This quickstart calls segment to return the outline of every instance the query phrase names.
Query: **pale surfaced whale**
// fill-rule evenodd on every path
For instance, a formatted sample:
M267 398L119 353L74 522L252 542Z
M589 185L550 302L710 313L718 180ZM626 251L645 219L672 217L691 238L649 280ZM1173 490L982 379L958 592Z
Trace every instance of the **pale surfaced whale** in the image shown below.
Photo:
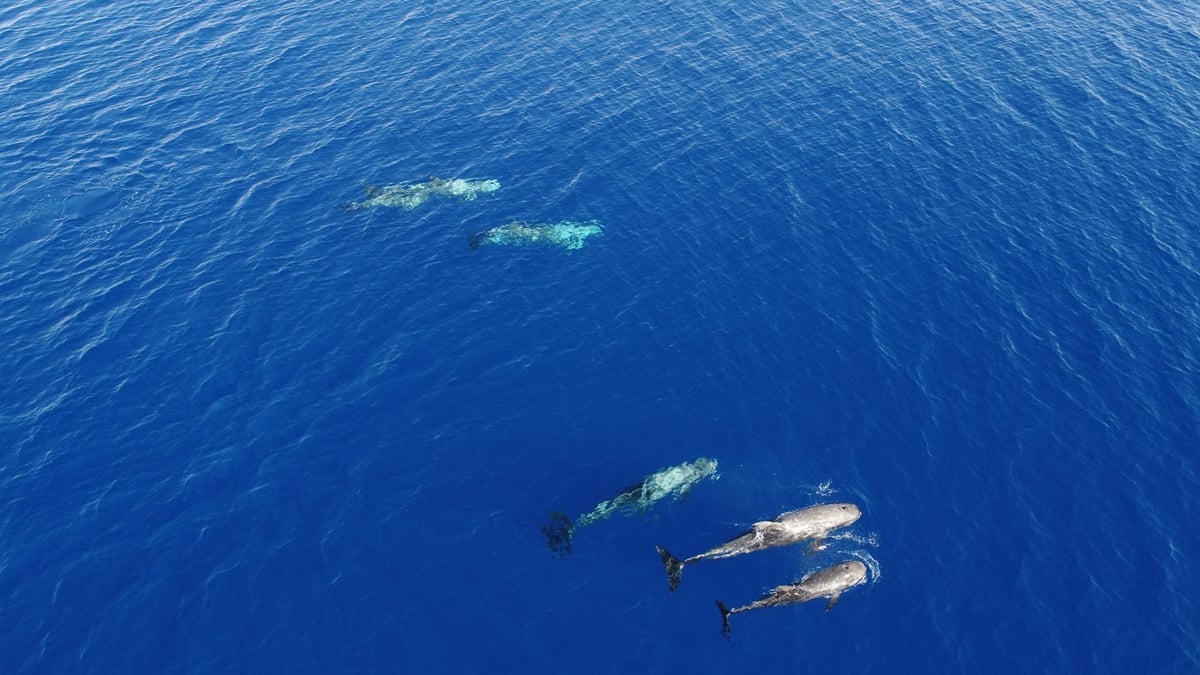
M814 506L782 514L774 520L756 522L747 531L731 540L708 551L681 561L673 556L661 546L656 547L668 574L670 590L674 591L679 586L684 565L707 559L720 559L767 549L791 545L811 540L813 550L819 550L824 538L837 529L851 525L861 517L861 511L856 505L848 503L835 503Z
M668 497L678 500L686 496L694 485L708 478L718 479L716 459L700 458L693 461L661 469L622 491L614 497L600 503L588 513L579 516L575 523L563 512L552 513L550 522L541 529L547 537L549 547L558 557L570 553L574 532L579 528L590 525L619 513L634 515L643 513L657 502Z
M722 635L728 639L730 634L729 615L765 607L781 606L805 602L819 598L830 598L825 610L829 611L837 602L842 592L850 588L865 583L867 576L867 567L860 561L848 561L807 575L795 584L778 586L762 598L744 606L728 609L720 600L716 603L723 617Z
M468 179L443 179L432 176L429 181L417 184L399 184L380 187L368 185L365 189L367 199L346 205L345 210L350 211L383 206L390 207L398 207L411 210L426 202L433 196L453 197L469 201L474 200L480 194L486 194L499 190L500 184L497 180L489 179L480 180Z
M472 250L484 245L524 246L539 245L553 245L572 250L582 248L589 237L602 234L603 229L598 221L592 220L583 222L571 221L543 224L530 224L514 222L499 226L471 235L467 242Z

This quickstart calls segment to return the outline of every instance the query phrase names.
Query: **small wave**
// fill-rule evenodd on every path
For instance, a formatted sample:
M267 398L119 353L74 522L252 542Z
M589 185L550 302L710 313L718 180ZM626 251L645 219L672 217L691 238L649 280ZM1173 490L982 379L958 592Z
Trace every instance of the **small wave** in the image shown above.
M849 541L863 546L878 547L877 533L859 534L851 531L847 531L827 536L828 539L843 541Z
M832 480L826 480L818 485L818 486L815 490L815 495L822 497L827 497L834 494L838 491L832 487Z
M869 552L862 549L857 550L848 552L850 556L866 565L868 569L868 583L877 583L882 577L881 563Z

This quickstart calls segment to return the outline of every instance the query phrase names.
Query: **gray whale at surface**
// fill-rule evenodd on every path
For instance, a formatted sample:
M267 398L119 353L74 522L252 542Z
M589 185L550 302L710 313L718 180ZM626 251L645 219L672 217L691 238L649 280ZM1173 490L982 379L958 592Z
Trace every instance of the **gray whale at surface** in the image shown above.
M568 515L557 511L552 514L550 522L542 527L550 548L556 556L564 556L570 553L575 532L579 528L588 526L617 514L634 515L646 512L656 503L669 497L678 500L684 498L695 485L706 479L719 479L717 460L703 457L690 462L663 468L626 488L612 498L599 503L590 512L580 515L574 523Z
M729 610L721 601L715 601L723 618L722 635L728 639L731 631L729 621L730 615L764 607L781 606L805 602L819 598L830 598L825 610L828 612L838 601L842 592L848 589L865 583L867 579L867 566L858 561L847 561L808 575L795 584L778 586L763 597L747 605Z
M588 238L602 234L603 228L597 220L588 221L563 221L554 223L529 224L516 221L473 234L468 239L468 246L474 250L486 245L518 246L549 245L557 246L570 250L576 250L582 248Z
M849 503L835 503L814 506L785 513L770 521L755 522L749 530L729 541L701 554L682 560L677 559L661 546L656 548L667 571L670 590L675 591L679 584L684 566L701 560L726 558L767 549L791 545L805 541L812 541L812 551L820 550L824 538L837 529L851 525L861 517L861 511L856 505Z
M347 211L352 211L383 206L388 207L396 207L412 210L429 200L432 196L452 197L468 201L474 200L480 194L487 194L499 190L501 184L495 179L446 179L432 177L427 182L415 184L399 184L384 186L366 186L365 191L367 198L360 202L350 203L343 208Z

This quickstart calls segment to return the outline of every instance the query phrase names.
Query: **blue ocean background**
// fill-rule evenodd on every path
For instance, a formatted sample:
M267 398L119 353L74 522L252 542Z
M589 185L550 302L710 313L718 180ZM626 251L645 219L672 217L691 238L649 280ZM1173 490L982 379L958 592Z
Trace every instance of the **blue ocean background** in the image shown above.
M0 497L0 673L415 672L1155 672L1200 673L1200 505L1200 9L1194 3L1120 0L622 2L124 2L14 0L0 9ZM832 499L860 504L864 518L817 556L798 546L692 567L671 594L654 545L691 556L781 512ZM703 456L718 458L722 476L644 514L579 529L571 555L554 559L539 529L555 509L577 516L653 471ZM744 605L771 588L848 557L871 562L872 578L825 613L820 602L739 614L726 643L714 599ZM369 185L421 182L431 176L499 179L503 189L472 201L434 199L416 209L342 210ZM606 230L581 249L467 247L469 234L511 221L599 220Z

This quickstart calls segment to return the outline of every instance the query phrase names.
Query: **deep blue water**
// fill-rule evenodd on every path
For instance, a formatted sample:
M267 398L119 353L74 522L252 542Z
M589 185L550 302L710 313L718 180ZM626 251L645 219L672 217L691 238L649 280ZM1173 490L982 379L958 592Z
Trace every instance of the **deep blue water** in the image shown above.
M93 2L17 0L0 8L0 554L0 673L234 672L1200 672L1200 537L1200 10L1190 3L1120 0L628 2ZM797 547L695 566L671 595L654 545L693 555L762 519L828 498L860 503L864 518L817 557ZM578 515L653 470L702 456L719 458L722 477L643 517L615 518L579 531L572 555L554 560L538 527L555 508ZM726 643L714 599L740 604L845 555L873 561L873 577L826 614L817 602L738 615ZM503 189L473 201L433 200L417 209L341 210L364 185L424 181L429 175L499 179ZM580 249L467 247L468 234L510 221L600 220L606 232Z

